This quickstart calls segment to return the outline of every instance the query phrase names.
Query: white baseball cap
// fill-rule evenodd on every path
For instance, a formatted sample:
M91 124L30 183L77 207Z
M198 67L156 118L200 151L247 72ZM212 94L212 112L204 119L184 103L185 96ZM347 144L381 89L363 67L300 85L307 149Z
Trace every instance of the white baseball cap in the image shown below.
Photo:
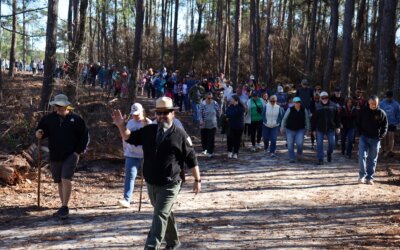
M139 103L135 103L131 106L131 110L130 114L133 115L140 115L143 111L143 106Z
M320 97L328 97L329 96L327 92L324 91L320 93Z

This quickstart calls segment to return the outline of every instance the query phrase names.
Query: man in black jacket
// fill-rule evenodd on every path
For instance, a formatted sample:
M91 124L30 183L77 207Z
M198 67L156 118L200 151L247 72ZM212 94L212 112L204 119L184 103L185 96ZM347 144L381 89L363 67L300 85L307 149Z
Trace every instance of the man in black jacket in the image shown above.
M159 249L164 238L167 244L167 249L177 249L180 243L172 209L174 203L180 190L182 180L180 175L184 162L192 170L192 174L195 180L193 187L193 191L197 193L201 191L200 174L197 159L190 138L185 131L175 126L173 122L175 108L171 98L167 97L160 97L156 102L157 124L151 124L132 132L126 129L123 116L119 110L114 110L112 116L114 124L119 128L121 136L127 143L135 145L143 145L144 160L143 171L148 190L149 197L154 208L152 227L151 228L146 242L145 249Z
M379 98L376 96L371 96L368 101L368 107L363 107L360 111L359 115L357 119L357 124L358 130L360 134L359 143L359 165L360 169L359 174L359 183L366 183L372 185L374 184L373 180L373 176L376 168L379 150L380 146L380 142L385 136L387 132L388 128L388 122L386 114L383 110L378 107L379 103Z
M340 118L337 107L333 102L329 101L328 93L324 91L320 95L320 102L316 104L315 110L312 116L312 130L314 135L317 139L317 151L318 165L323 165L324 163L323 159L324 157L323 142L325 134L328 140L327 161L330 162L332 161L332 155L334 147L335 141L335 131L338 135L340 132Z
M68 203L70 198L72 187L71 181L79 159L79 155L85 151L89 140L88 132L84 120L76 114L72 113L69 107L71 103L68 100L67 96L60 94L55 96L53 101L49 103L54 107L55 112L47 115L42 118L37 126L36 135L38 139L48 138L48 142L50 153L50 167L53 179L55 183L58 183L58 188L62 206L53 216L63 219L67 219L69 214Z

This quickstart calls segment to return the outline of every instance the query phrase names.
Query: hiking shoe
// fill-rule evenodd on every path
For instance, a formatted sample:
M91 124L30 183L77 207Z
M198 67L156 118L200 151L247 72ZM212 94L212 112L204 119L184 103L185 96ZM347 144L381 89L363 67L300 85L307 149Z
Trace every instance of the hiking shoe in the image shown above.
M201 152L203 155L207 155L207 150L205 150Z
M256 151L256 147L254 146L252 146L251 149L252 152L255 152Z
M129 208L130 206L130 202L129 202L126 200L119 200L118 203L119 206L125 208Z
M176 244L178 245L171 246L167 245L165 248L165 250L176 250L180 248L181 244L181 243Z
M359 184L365 184L366 182L365 178L363 177L364 178L359 178L358 181Z
M256 146L257 149L261 149L264 147L260 144L262 143L257 143Z
M366 179L366 184L370 185L374 185L374 181L370 179L368 179L367 181Z
M329 154L327 156L327 161L330 162L332 161L332 156L333 155Z
M238 158L238 155L237 154L233 154L233 158L236 159Z
M270 156L271 158L275 158L277 156L273 153L271 153Z
M289 163L295 163L295 160L290 160Z
M311 147L311 150L315 150L315 146L313 144Z
M318 163L316 164L320 165L324 165L324 161L322 160L318 160Z
M233 155L232 152L228 152L228 158L232 158Z
M69 210L67 206L62 206L57 212L53 213L53 217L56 217L62 219L67 219L69 215Z

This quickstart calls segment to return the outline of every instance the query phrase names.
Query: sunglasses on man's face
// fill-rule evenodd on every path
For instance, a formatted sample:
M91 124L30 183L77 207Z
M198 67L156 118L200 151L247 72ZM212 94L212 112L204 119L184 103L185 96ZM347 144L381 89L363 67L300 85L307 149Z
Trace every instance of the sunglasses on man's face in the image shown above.
M167 115L172 111L170 110L168 111L158 111L157 110L156 115L160 116L163 115Z

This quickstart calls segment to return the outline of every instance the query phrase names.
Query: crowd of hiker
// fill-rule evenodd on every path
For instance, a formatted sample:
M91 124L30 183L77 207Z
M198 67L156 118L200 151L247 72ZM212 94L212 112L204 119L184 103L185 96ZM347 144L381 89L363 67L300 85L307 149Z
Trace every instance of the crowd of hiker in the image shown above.
M216 154L215 142L218 133L226 135L227 158L237 159L241 156L240 151L247 147L251 153L264 150L262 157L274 158L282 156L276 153L278 146L287 151L289 164L303 161L304 140L310 140L312 150L316 151L316 163L320 165L333 161L333 152L336 147L340 148L342 156L350 159L354 158L353 147L358 136L358 160L359 168L358 183L374 185L374 175L381 146L383 156L393 156L395 134L400 125L400 104L394 99L392 91L388 91L382 99L375 94L365 98L363 89L357 88L352 96L343 96L340 88L335 88L330 94L318 85L311 87L306 78L301 81L298 88L292 85L279 83L274 88L270 85L257 82L253 74L243 83L232 84L222 73L216 77L209 76L197 78L192 74L183 75L177 70L168 72L165 68L155 72L152 68L141 73L137 87L138 93L145 98L154 99L155 105L155 121L148 119L142 105L136 101L131 107L128 121L119 110L113 110L112 115L113 122L118 128L123 141L126 171L122 199L118 200L118 205L125 208L130 208L136 175L142 169L151 204L154 208L153 221L144 249L158 249L164 239L167 244L167 249L178 249L180 242L172 209L184 179L184 167L190 169L194 178L193 190L196 194L201 191L201 180L197 157L200 153L212 159ZM61 206L54 216L64 219L69 215L68 203L72 189L71 181L80 155L85 151L89 140L88 130L83 119L74 114L67 96L61 94L55 96L51 104L54 108L54 112L43 117L37 128L36 137L40 139L49 137L50 163L54 183L58 183ZM131 77L126 67L108 67L98 64L82 66L81 81L85 83L114 91L114 97L126 98ZM201 149L196 155L191 139L182 124L175 116L180 113L191 114L191 128L200 131ZM285 139L287 145L277 146L277 141L279 132Z

